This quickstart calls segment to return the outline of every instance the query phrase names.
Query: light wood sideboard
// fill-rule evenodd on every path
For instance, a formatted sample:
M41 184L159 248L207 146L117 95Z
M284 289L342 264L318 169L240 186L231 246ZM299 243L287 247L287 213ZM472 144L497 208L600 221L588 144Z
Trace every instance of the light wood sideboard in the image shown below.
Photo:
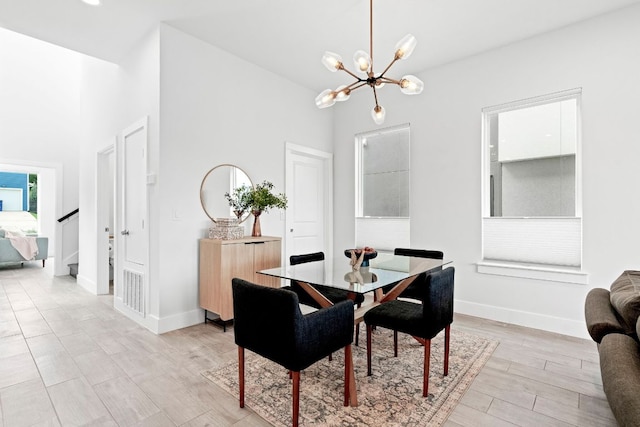
M241 278L257 284L273 287L280 287L280 279L266 276L256 273L257 271L281 266L281 237L247 237L235 240L201 239L199 243L199 299L200 307L208 311L218 314L221 320L225 322L233 318L233 304L231 283L233 278ZM207 317L205 311L205 322Z

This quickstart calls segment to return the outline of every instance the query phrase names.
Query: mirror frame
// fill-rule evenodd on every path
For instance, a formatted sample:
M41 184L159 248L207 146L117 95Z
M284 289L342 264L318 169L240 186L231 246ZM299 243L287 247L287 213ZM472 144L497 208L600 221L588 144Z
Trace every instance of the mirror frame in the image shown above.
M215 223L217 223L216 219L210 213L207 209L204 203L203 196L203 190L206 181L210 174L215 170L219 168L226 167L231 167L236 168L243 172L248 179L253 189L254 184L249 175L241 168L235 165L227 163L223 163L215 166L208 171L203 178L201 183L200 190L200 199L201 205L204 211L208 218ZM239 220L238 224L240 224L247 220L251 213L252 212L248 211Z

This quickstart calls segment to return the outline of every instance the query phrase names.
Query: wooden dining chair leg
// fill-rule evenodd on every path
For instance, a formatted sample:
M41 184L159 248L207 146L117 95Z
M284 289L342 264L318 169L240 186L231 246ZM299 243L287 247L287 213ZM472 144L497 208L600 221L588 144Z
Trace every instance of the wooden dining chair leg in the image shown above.
M350 389L351 373L353 369L352 365L353 363L352 356L352 352L351 345L347 345L345 348L345 356L344 389L344 406L348 406L350 399Z
M358 346L359 344L359 328L360 322L359 322L355 324L355 345ZM357 303L357 308L361 308L361 303Z
M244 408L244 403L245 381L245 365L244 348L239 346L238 345L239 379L239 404L240 408Z
M394 330L394 357L397 357L398 355L398 331L396 330Z
M292 394L293 400L293 408L292 423L293 427L298 427L299 419L299 409L300 375L300 371L292 371L293 381L293 390Z
M371 366L371 354L372 328L371 324L366 326L367 355L367 375L370 376L372 375Z
M423 397L427 397L428 395L429 372L430 366L430 361L431 339L425 340L424 347L425 351L424 352L424 372L423 377L424 375L423 382Z
M448 376L449 363L450 341L450 325L449 325L445 327L445 346L444 353L445 351L444 358L444 376Z

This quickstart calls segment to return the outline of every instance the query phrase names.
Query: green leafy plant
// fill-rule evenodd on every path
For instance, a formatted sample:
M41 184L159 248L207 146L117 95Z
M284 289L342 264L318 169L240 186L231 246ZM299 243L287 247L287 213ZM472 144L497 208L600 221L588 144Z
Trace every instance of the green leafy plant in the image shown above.
M276 194L272 192L274 185L270 182L265 180L260 184L256 185L254 188L249 190L247 200L248 205L251 211L254 215L258 215L272 208L285 209L287 208L287 200L286 195L282 193Z
M232 193L225 193L225 197L237 218L240 219L246 211L250 209L250 201L251 193L253 189L244 184L239 187L235 188Z

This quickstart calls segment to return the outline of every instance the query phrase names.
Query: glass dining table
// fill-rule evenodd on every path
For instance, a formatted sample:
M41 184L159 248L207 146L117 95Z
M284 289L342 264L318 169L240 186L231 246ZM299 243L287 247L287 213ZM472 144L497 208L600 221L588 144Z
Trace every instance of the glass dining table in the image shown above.
M391 254L378 253L375 258L368 260L369 265L361 266L357 269L353 268L349 259L343 255L322 261L317 261L294 265L290 265L258 271L259 274L295 281L322 307L327 307L333 304L313 286L320 285L345 290L355 299L356 294L366 294L373 293L374 298L355 310L354 319L356 325L361 322L366 311L380 304L397 298L420 274L440 269L452 261L445 260L395 255ZM350 373L350 406L357 406L355 379L353 372Z
M394 299L420 274L440 269L452 261L379 253L376 258L370 259L368 266L360 266L358 270L352 268L349 257L341 256L330 259L294 265L289 265L258 271L259 274L296 281L323 307L330 306L331 302L326 299L312 286L319 285L345 290L354 294L363 294L374 293L374 300L379 303ZM393 288L384 294L383 289L395 284Z

